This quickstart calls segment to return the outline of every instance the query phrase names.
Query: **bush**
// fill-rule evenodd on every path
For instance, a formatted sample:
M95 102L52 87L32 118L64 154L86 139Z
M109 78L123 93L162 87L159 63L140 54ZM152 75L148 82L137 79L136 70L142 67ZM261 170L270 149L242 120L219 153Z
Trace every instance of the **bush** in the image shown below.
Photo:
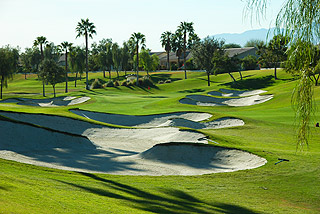
M128 84L127 80L124 80L121 82L121 86L128 86Z
M117 79L114 83L115 88L116 87L120 86L120 83Z
M175 63L171 63L171 67L170 70L177 70L178 68L177 64Z
M104 87L103 86L101 82L100 83L99 79L95 79L92 83L90 87L90 89L96 89Z
M258 65L257 62L257 58L254 56L250 55L245 57L240 61L242 61L241 65L243 70L252 70L257 69Z
M109 81L103 85L105 86L103 87L114 87L114 85L113 81L109 80L111 81Z

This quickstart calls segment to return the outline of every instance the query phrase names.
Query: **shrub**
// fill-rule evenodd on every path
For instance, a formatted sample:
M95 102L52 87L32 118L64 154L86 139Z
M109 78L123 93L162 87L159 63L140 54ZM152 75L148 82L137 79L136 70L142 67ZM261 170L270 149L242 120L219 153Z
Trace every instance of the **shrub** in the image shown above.
M242 68L242 69L247 70L252 70L257 69L257 58L254 56L250 55L245 57L241 60L242 62L241 64Z
M123 80L121 83L121 86L127 86L128 84L127 80Z
M90 89L96 89L104 87L103 86L99 80L100 79L95 79L92 83L90 87Z
M114 84L111 80L109 81L105 84L104 83L104 87L114 87Z
M171 67L170 70L177 70L178 68L177 64L175 63L171 63Z

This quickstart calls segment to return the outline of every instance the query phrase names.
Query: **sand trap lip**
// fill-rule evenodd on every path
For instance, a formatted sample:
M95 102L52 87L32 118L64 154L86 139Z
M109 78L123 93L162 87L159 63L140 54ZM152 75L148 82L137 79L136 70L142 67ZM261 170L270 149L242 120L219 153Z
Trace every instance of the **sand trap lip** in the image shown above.
M263 103L273 98L273 95L254 95L246 97L236 98L219 98L203 95L187 95L186 97L179 100L180 103L185 104L203 106L235 106L233 107L249 106Z
M207 93L210 95L215 96L232 97L244 97L256 95L267 92L268 91L261 90L243 91L234 90L224 89L219 89L219 91L212 91Z
M80 97L80 98L68 96L66 97L61 97L45 99L39 99L19 98L11 98L1 101L0 102L1 103L16 103L20 105L38 106L43 107L50 107L69 106L83 103L91 99L90 97Z
M83 117L107 123L116 125L137 127L141 128L164 127L183 127L195 129L213 129L240 126L244 125L243 121L239 119L227 117L208 122L199 123L199 121L205 120L209 119L212 115L207 113L187 112L182 112L163 114L151 115L139 116L129 115L111 114L95 112L80 110L69 110L72 112Z
M157 159L148 158L153 152L156 156L161 154L161 150L156 150L152 149L155 145L173 142L183 143L182 151L193 152L192 146L185 149L187 143L207 143L207 141L198 140L206 137L203 134L186 131L181 131L177 128L170 127L164 128L140 129L117 129L96 125L86 122L58 116L37 115L18 113L7 113L6 117L13 118L17 121L32 120L40 122L33 124L71 133L80 134L88 138L72 136L20 123L0 120L0 132L5 134L0 142L0 158L11 160L42 166L67 170L125 175L150 175L154 176L163 175L197 175L218 172L222 172L233 171L257 167L263 165L266 161L257 156L252 156L252 161L257 165L244 163L245 167L233 167L233 165L226 167L221 167L216 163L197 162L195 156L193 161L189 162L180 162L175 159L171 161L168 158L167 162ZM250 153L243 152L243 156Z

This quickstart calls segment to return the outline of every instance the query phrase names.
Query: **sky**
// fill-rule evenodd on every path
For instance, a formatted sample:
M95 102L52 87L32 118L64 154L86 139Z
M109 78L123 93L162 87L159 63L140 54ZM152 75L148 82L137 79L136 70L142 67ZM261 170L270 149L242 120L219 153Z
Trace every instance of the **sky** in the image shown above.
M128 40L133 32L140 32L146 36L146 46L153 51L163 51L160 42L160 37L163 32L168 31L174 32L181 21L193 22L195 31L201 38L223 33L241 33L248 30L273 27L276 15L279 11L284 1L285 0L270 0L268 6L267 14L259 23L249 17L244 16L244 10L247 0L142 0L0 0L0 20L1 26L0 47L9 44L14 47L19 46L22 50L33 45L33 41L39 36L45 36L49 42L53 42L57 45L64 41L70 42L76 45L84 45L84 37L77 38L75 29L79 20L88 18L96 27L97 34L88 43L97 42L104 38L110 38L121 45L123 42Z

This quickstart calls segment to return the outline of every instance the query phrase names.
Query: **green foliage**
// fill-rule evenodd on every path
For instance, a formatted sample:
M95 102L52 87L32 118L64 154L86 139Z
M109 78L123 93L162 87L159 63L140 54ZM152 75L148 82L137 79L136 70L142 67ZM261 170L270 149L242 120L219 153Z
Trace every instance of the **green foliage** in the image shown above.
M175 63L171 63L170 67L171 65L170 70L177 70L178 68L177 64Z
M224 44L223 47L224 49L233 48L241 48L241 45L234 43L227 43L229 44Z
M2 93L3 87L7 87L8 79L10 79L14 76L13 75L17 68L18 64L19 57L19 53L18 49L10 47L11 46L5 46L7 47L0 48L0 73L1 89L1 93L0 97L2 100Z
M103 88L103 85L98 78L96 79L92 82L92 83L90 87L90 89L96 89Z
M54 92L54 97L56 96L55 91L55 85L63 80L65 72L62 67L58 66L56 62L52 59L45 59L41 62L40 67L40 72L39 76L45 81L43 82L49 83L52 85Z
M253 70L257 69L257 58L255 56L249 55L247 56L242 59L241 60L241 66L243 70Z
M252 40L248 40L245 44L244 47L254 47L258 49L261 47L265 46L265 42L263 40L255 39L250 39Z
M224 41L220 41L212 37L206 37L206 38L195 45L191 50L194 62L199 69L202 69L207 71L208 72L213 73L214 71L214 64L213 60L212 60L214 56L220 56L224 55L223 44L224 46Z

